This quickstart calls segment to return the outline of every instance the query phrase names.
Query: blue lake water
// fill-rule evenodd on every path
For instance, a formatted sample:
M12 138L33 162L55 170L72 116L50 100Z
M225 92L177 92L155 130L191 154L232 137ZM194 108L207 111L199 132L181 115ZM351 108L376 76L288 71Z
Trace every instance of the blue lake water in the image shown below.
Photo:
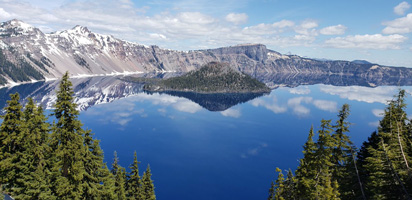
M142 91L142 84L124 82L115 77L96 77L83 79L72 79L77 104L82 111L79 117L84 124L84 128L91 129L95 134L95 138L101 140L101 146L105 153L105 160L110 168L113 158L113 152L117 151L122 166L127 168L133 162L133 152L137 152L141 173L146 169L147 163L151 166L157 199L205 200L214 199L266 199L271 182L275 177L275 167L295 170L302 155L302 146L306 140L311 125L317 130L321 119L331 119L336 122L337 111L345 102L351 106L351 114L348 120L352 123L349 134L353 142L359 147L376 128L386 103L398 92L399 87L393 86L365 87L371 85L364 81L350 82L350 84L360 84L365 86L337 86L320 84L299 86L295 80L287 78L285 82L271 82L274 89L271 93L263 96L257 95L236 95L232 94L212 95L203 95L190 93L156 94L147 94ZM32 97L46 108L51 109L55 98L53 92L59 84L55 82L41 82L0 89L0 104L4 105L10 93L19 92L23 98ZM401 87L410 95L412 86ZM308 79L300 79L305 85L312 82ZM407 103L412 106L412 97L407 97ZM289 85L297 87L277 87L280 85ZM349 84L337 81L336 85Z
M313 85L311 86L300 86L293 88L281 87L274 90L269 94L229 108L223 111L212 112L186 98L162 94L153 94L137 93L124 98L115 100L110 103L95 105L81 112L80 118L85 128L92 129L96 138L101 140L101 145L105 153L105 159L109 166L113 158L113 152L117 151L122 166L127 167L132 163L134 150L137 152L141 173L150 162L157 199L266 199L271 182L275 177L275 167L295 169L301 156L302 146L306 140L311 124L317 131L322 118L336 120L337 111L345 102L351 105L350 123L352 123L349 135L358 148L376 128L386 103L400 88L393 86L370 87L350 86ZM402 87L410 93L412 87ZM411 105L411 97L406 100Z

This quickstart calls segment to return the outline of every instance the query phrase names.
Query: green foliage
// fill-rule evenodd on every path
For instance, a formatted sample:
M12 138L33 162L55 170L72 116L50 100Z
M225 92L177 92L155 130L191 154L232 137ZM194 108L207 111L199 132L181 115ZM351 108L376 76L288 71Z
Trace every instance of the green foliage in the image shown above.
M151 174L150 165L148 165L146 170L143 175L141 182L142 183L141 192L141 199L151 200L155 200L156 199L155 192L155 188L153 182L152 178L151 180Z
M185 91L209 93L219 93L223 92L227 93L229 92L233 93L244 92L270 92L270 89L264 84L246 74L237 71L229 67L227 64L215 62L211 62L197 70L188 73L182 76L167 79L159 81L156 83L146 84L143 89L150 91Z
M10 95L11 100L7 101L7 105L5 109L6 113L3 117L3 122L0 127L0 139L1 143L0 150L1 148L0 161L0 183L6 190L10 191L16 184L16 179L22 172L23 168L17 164L22 160L21 153L25 150L24 141L24 137L22 115L23 117L22 107L19 101L20 98L18 93Z
M2 49L0 49L0 85L3 85L7 83L6 79L3 77L8 77L12 80L16 82L29 81L32 79L39 80L44 79L44 76L39 72L23 59L21 58L16 58L16 63L14 63L10 62L4 54Z
M280 197L287 199L412 199L412 171L410 166L412 162L412 127L411 120L407 120L405 98L406 94L404 90L400 90L393 100L389 101L377 132L373 132L366 142L364 142L361 149L357 151L346 133L349 132L350 123L346 121L349 114L349 106L345 104L339 112L337 123L331 127L330 120L322 120L317 142L313 142L313 127L310 131L308 139L304 146L303 156L297 169L295 181L288 181L288 179L293 180L293 173L285 180L280 173L276 183L271 186L269 199ZM284 197L287 183L291 186L294 196Z
M135 200L136 200L140 199L141 195L141 179L139 175L139 169L138 164L141 163L137 161L137 154L138 153L134 152L134 158L133 163L130 167L131 171L128 177L127 186L127 195L128 199Z
M37 106L30 97L23 111L19 101L19 94L12 94L5 109L6 113L0 126L0 194L8 193L16 199L45 199L49 200L60 199L147 199L141 194L142 180L150 181L150 169L140 180L136 152L134 162L131 167L132 171L128 181L125 169L119 166L117 155L111 173L104 162L103 153L98 140L93 139L93 135L90 130L84 130L78 117L79 113L74 103L73 93L67 72L63 77L57 96L57 100L53 114L58 122L53 122L53 126L49 124L42 108ZM153 192L148 194L148 199L154 199L154 187L151 181L146 190ZM131 198L127 198L125 188L129 188L127 195Z

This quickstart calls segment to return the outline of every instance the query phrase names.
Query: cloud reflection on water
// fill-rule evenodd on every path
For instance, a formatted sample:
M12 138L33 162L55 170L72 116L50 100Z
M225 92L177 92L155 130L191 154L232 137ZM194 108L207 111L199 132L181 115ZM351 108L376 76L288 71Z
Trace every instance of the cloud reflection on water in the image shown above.
M320 85L319 87L322 92L333 95L337 95L341 98L350 100L354 100L363 102L372 103L381 103L386 104L388 100L392 99L394 94L396 94L399 87L393 86L385 86L373 88L357 86L348 86L344 87L340 86L324 85Z

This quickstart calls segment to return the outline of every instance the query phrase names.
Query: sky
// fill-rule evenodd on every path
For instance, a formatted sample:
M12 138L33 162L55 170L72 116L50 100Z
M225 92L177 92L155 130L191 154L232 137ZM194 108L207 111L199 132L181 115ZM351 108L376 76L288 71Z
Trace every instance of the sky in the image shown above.
M412 0L347 0L343 1L311 0L179 0L79 0L0 0L0 22L18 19L39 28L45 33L64 30L72 28L76 25L86 26L93 32L112 35L120 39L135 42L146 45L156 45L162 48L178 50L191 50L215 48L248 43L258 43L266 45L270 49L285 54L293 54L305 57L322 59L343 60L365 60L383 65L412 67Z

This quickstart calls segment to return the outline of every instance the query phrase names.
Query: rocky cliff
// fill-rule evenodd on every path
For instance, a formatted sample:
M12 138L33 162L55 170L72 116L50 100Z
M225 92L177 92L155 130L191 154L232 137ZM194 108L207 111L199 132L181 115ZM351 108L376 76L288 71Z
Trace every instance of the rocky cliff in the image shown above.
M199 68L203 65L213 61L229 63L233 67L257 78L264 77L268 74L280 73L293 74L323 74L328 75L332 74L349 76L370 77L396 77L402 79L412 77L412 70L408 68L388 67L362 62L336 61L322 61L291 55L284 55L268 49L263 44L248 44L214 49L187 51L179 51L163 49L156 46L147 46L115 38L109 35L104 35L92 32L85 27L77 26L69 30L45 34L35 27L18 20L11 20L0 24L0 85L11 84L18 82L58 78L68 70L72 76L83 76L106 75L148 72L187 72Z

